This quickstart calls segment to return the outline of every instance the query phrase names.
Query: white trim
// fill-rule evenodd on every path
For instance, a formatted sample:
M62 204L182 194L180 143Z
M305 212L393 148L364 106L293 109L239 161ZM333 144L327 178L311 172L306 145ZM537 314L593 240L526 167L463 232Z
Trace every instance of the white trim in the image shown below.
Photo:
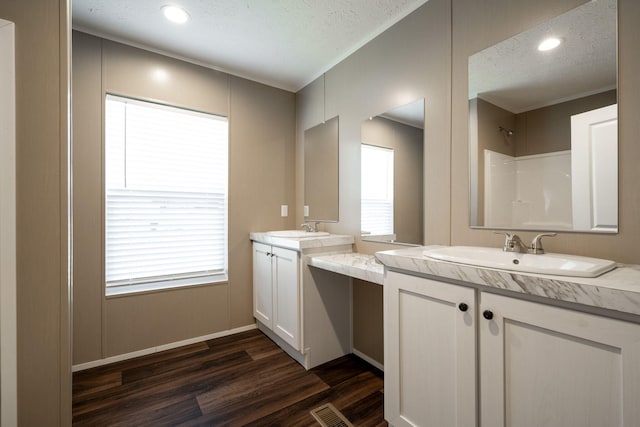
M256 324L252 324L228 330L223 331L166 344L137 351L109 357L72 366L72 372L77 372L122 361L152 354L159 352L176 348L196 343L231 335L251 330L256 329Z
M17 426L17 337L16 258L16 164L15 93L15 25L8 21L0 19L0 77L0 91L1 95L0 100L0 408L0 425L8 427Z
M379 369L384 372L384 365L380 363L370 357L359 351L354 348L352 348L352 353L356 356L362 359L366 362Z
M114 297L135 295L145 293L184 288L199 286L212 285L228 282L228 275L226 273L213 274L197 277L192 277L170 280L163 280L154 282L120 285L105 285L106 290L105 294L107 298Z

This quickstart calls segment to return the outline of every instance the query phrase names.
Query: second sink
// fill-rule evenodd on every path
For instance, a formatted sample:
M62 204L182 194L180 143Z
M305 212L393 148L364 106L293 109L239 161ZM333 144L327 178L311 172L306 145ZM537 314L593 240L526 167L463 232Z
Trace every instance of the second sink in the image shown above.
M523 272L578 277L595 277L615 268L615 261L587 257L549 253L541 255L507 252L497 248L461 246L452 246L423 250L424 256L437 260L484 267Z

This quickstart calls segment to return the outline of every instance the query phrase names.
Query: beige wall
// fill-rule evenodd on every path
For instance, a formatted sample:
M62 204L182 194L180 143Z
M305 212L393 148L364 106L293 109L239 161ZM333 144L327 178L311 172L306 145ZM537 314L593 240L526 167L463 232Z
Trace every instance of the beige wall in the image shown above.
M478 98L470 101L470 109L475 108L477 124L477 224L484 224L484 179L485 175L484 162L484 150L486 149L511 156L515 156L519 133L515 132L512 136L508 137L498 129L500 126L513 130L516 128L516 116L512 113L484 100Z
M478 145L479 159L484 148L508 155L517 157L566 150L571 150L571 132L570 119L572 115L617 103L617 90L610 90L604 92L560 103L515 114L479 98L470 101L470 110L474 108L473 103L477 103ZM499 130L499 126L514 130L514 134L507 139Z
M396 236L395 241L416 244L422 244L423 234L423 207L422 198L423 158L424 134L423 130L415 127L377 116L371 120L367 119L362 122L361 137L361 143L394 149L394 232Z
M515 156L518 135L517 133L507 138L504 133L499 130L500 126L509 129L514 130L516 126L516 115L510 112L481 99L477 99L478 137L478 156L481 160L483 151L487 149L511 156Z
M359 235L360 225L360 160L361 122L367 118L419 99L425 98L425 182L438 182L438 186L425 186L424 203L426 215L425 241L433 243L449 243L449 148L445 141L449 141L450 56L450 4L448 0L431 0L423 6L327 72L324 77L320 77L297 93L296 182L296 218L302 220L303 167L303 130L322 122L325 109L327 117L340 116L340 174L340 217L338 223L324 226L331 232ZM357 240L356 247L360 252L371 252L382 245ZM326 108L323 92L326 84Z
M71 404L70 358L69 291L67 276L67 168L68 138L67 117L68 68L67 61L68 3L62 0L34 0L29 2L9 1L0 2L0 18L14 22L16 34L16 113L17 213L17 292L18 424L22 426L57 426L70 424Z
M571 116L577 114L616 103L617 90L608 91L524 112L516 115L515 133L516 149L515 156L522 156L566 150L571 150Z
M280 218L280 205L294 203L294 116L295 100L293 94L208 69L81 33L73 32L74 146L74 282L74 364L82 363L249 325L254 322L252 315L251 250L248 235L250 231L293 228L293 216ZM230 146L229 161L229 282L225 283L110 298L104 298L102 154L102 112L105 92L156 101L229 117ZM160 67L170 75L167 81L159 82L150 77Z
M395 247L391 245L360 241L360 157L361 123L367 118L419 99L425 98L424 171L424 199L425 221L424 238L427 243L448 244L450 224L449 198L450 82L450 0L429 0L426 4L356 52L326 73L326 117L339 115L340 119L340 172L339 177L340 217L338 223L322 226L329 231L357 236L355 250L366 254ZM354 332L354 344L356 349L382 363L382 311L380 307L369 307L368 302L375 298L382 300L382 286L364 289L356 283L354 289ZM323 79L320 77L297 93L296 182L296 217L302 222L303 162L303 130L323 121Z
M353 299L359 303L353 306L353 330L360 332L353 335L353 346L361 352L381 364L384 364L384 358L383 335L378 332L383 330L383 317L381 314L383 310L383 296L380 290L381 286L370 282L354 279L353 282ZM373 331L373 333L364 333L361 331Z

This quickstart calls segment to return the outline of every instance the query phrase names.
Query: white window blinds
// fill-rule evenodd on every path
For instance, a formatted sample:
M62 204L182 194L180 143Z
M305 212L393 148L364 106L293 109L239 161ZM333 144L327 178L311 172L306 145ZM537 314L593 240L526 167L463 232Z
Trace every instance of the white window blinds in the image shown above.
M394 232L393 222L394 218L393 194L394 182L394 153L392 149L362 144L361 149L361 229L363 234L380 235L388 235Z
M228 123L227 118L108 95L105 107L105 174L106 212L105 216L106 284L110 287L210 276L226 273L227 254Z

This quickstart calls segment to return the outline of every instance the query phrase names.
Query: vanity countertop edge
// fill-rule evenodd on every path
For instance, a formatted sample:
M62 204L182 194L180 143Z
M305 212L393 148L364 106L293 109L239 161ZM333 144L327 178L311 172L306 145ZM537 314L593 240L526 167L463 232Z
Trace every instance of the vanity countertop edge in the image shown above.
M615 269L594 278L574 277L524 273L459 264L431 259L422 254L425 249L441 247L442 246L426 246L376 252L375 257L388 268L405 272L422 274L494 288L556 300L569 302L631 314L640 315L640 265L617 264Z
M328 250L306 255L309 265L321 269L382 285L384 280L384 266L378 261L374 255L355 253L350 250L333 251L335 248L353 244L356 240L350 235L333 235L298 238L273 236L266 232L252 232L249 237L252 241L290 249L303 252L308 249L326 248Z
M250 240L280 247L297 250L335 246L353 244L355 241L354 237L350 235L343 235L331 234L324 236L306 237L302 238L292 237L278 237L270 235L266 232L250 232Z
M372 255L351 252L347 253L320 255L311 256L309 259L309 265L326 270L363 280L377 284L382 286L384 279L384 266Z

